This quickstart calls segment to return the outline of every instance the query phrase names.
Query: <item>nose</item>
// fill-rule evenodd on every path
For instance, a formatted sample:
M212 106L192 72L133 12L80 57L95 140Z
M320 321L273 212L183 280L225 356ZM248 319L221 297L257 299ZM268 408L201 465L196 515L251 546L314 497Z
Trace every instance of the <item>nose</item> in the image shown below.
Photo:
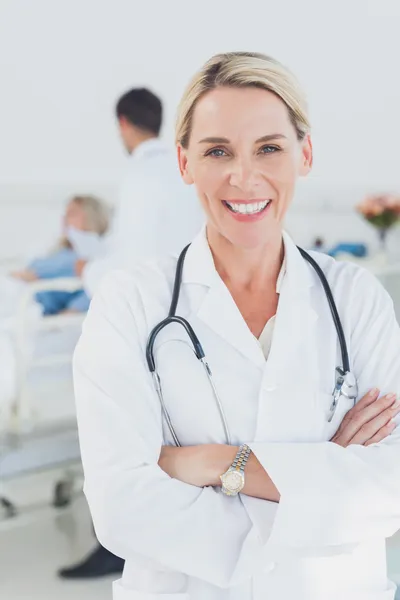
M238 157L230 164L231 167L229 179L230 185L239 189L245 193L250 193L253 189L257 187L260 182L260 174L254 161L248 158Z

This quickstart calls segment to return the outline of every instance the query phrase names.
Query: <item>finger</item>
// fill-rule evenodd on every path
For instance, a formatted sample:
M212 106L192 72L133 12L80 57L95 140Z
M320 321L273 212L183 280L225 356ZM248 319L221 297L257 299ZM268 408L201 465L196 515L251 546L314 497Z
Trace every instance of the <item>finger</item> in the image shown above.
M356 435L352 438L351 443L355 443L363 445L370 439L374 436L384 427L391 422L394 417L400 412L400 403L396 402L394 405L380 414L372 420L363 425L359 430Z
M366 447L376 443L378 443L387 437L395 430L397 426L395 422L392 421L387 424L374 436L363 445L366 446Z
M369 405L361 412L355 415L353 409L347 414L353 413L348 420L344 419L337 433L332 441L334 441L345 447L351 443L363 445L368 440L374 436L379 430L383 426L396 414L396 410L392 413L388 412L383 416L384 409L382 407L386 405L393 405L396 398L394 394L389 394L373 402L373 410L371 409L372 404ZM374 421L377 417L381 417L378 421ZM372 413L376 415L374 418L371 418ZM371 425L365 428L367 422Z
M366 407L363 412L364 413L364 418L365 422L369 422L367 420L368 418L372 419L382 413L394 404L397 399L397 393L389 393L375 401L375 402Z
M400 413L400 402L396 401L392 406L381 413L376 417L362 426L354 437L351 441L351 443L365 444L365 442L372 438L376 434L392 420L396 415Z
M350 441L355 432L354 427L348 432L346 432L346 428L351 420L357 414L362 410L371 404L376 401L379 396L379 388L374 388L363 396L361 400L350 410L346 414L343 419L334 437L331 441L335 440L339 437L343 436L342 442L346 446Z
M357 403L352 410L355 413L359 412L365 408L370 405L378 399L380 391L378 388L374 388L364 395L362 399L358 402Z
M350 410L348 412L343 419L341 427L346 426L348 422L366 408L372 404L377 401L380 392L378 388L374 388L366 394L363 397L360 401L356 403L354 407Z
M370 421L393 403L395 399L395 395L391 394L387 394L378 400L379 390L376 387L369 392L346 414L335 435L332 439L335 443L339 443L345 447L351 442L354 443L353 438L359 431L366 422ZM370 430L370 434L367 437L363 436L356 439L362 444L375 434L380 427Z
M396 394L388 394L370 404L361 411L352 413L348 421L346 421L346 433L350 440L360 431L363 426L376 418L396 402ZM372 433L375 434L381 426L389 420L389 418L381 424L381 421ZM369 435L362 443L371 437Z

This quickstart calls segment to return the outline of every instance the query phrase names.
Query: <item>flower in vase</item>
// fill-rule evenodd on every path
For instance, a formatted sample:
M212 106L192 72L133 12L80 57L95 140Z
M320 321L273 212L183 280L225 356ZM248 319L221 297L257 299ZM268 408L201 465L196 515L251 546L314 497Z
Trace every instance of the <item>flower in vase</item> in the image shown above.
M378 229L383 230L387 230L395 224L400 218L400 196L392 194L382 194L378 195L369 195L356 207L357 211L370 223Z

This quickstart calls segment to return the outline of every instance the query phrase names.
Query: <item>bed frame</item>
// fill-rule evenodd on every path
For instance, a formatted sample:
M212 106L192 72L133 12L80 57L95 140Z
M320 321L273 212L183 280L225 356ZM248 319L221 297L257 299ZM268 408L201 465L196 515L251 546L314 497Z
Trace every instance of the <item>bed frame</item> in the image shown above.
M0 520L15 517L19 512L17 507L6 491L8 481L24 475L46 470L60 469L60 477L54 484L53 502L54 506L65 506L71 501L77 477L81 474L79 445L76 421L74 417L63 420L46 423L39 411L36 415L31 406L31 397L28 376L36 367L51 369L60 365L71 365L72 353L52 354L36 359L27 351L27 339L32 334L28 317L28 310L37 292L49 290L76 291L82 288L82 283L79 279L69 278L36 281L26 286L26 290L21 296L17 309L14 343L17 371L15 396L6 417L7 422L2 424L0 436ZM35 333L58 331L73 327L81 326L85 315L75 314L43 317Z

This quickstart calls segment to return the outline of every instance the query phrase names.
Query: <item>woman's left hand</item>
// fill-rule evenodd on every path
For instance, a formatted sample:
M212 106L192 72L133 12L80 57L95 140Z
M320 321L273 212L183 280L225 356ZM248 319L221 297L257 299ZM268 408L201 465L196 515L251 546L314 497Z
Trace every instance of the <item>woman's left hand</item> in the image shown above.
M219 476L232 464L237 452L237 447L214 444L204 445L184 447L163 446L161 452L158 464L164 472L173 478L197 487L217 486L221 484Z

